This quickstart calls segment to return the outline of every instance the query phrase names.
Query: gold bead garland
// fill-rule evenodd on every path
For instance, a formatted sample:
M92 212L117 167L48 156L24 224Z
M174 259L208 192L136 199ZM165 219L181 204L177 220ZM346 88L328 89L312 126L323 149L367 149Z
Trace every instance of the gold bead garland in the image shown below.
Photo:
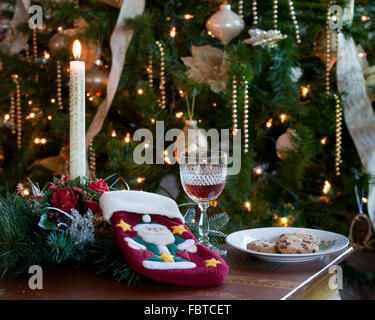
M37 28L34 28L33 31L33 45L34 59L35 64L38 60L38 55L37 38Z
M233 128L233 132L234 136L236 134L238 129L237 122L237 81L236 76L233 76L232 81L232 110Z
M37 28L34 28L33 31L33 46L34 58L34 62L37 63L38 61L38 55L37 38ZM39 78L39 76L37 72L35 76L35 81L38 82Z
M336 136L335 157L335 170L336 176L340 176L341 174L340 170L340 166L342 162L342 158L341 154L342 150L342 109L340 99L337 94L334 94L335 101L336 117Z
M16 119L17 125L17 145L18 149L20 149L22 145L22 123L21 104L21 98L20 87L17 74L13 74L15 75L12 75L13 80L16 86L16 111L17 121Z
M61 67L61 63L58 59L57 62L57 76L56 80L57 84L57 99L59 110L61 110L63 109L62 96L62 76Z
M27 43L25 49L26 60L28 64L31 64L31 60L30 55L29 46Z
M11 127L11 131L13 135L16 134L15 119L15 100L14 91L12 90L10 94L10 106L11 104L10 111L10 115Z
M243 19L243 0L239 0L238 9L238 13L241 19Z
M93 148L93 144L92 139L89 144L89 166L90 174L93 176L95 176L96 172L96 156L95 152Z
M163 46L160 41L156 41L156 45L157 45L160 52L160 83L159 88L161 92L161 100L159 104L159 105L161 109L165 109L166 107L166 102L165 79L165 66L164 55L165 55Z
M278 22L278 0L273 0L273 29L276 30L277 30Z
M289 7L289 9L292 21L294 25L295 31L296 41L299 45L301 42L300 33L298 23L296 17L295 11L294 9L294 5L292 0L290 0L288 1Z
M252 0L252 10L253 22L253 26L255 26L256 25L258 21L257 12L257 0Z
M249 109L249 105L248 86L248 80L244 80L244 118L243 122L244 138L244 153L248 153L249 136L248 131L248 125Z
M331 43L332 41L336 41L336 38L331 39L331 36L329 24L330 17L329 15L330 11L330 7L332 4L332 2L330 2L327 8L326 27L326 63L325 68L326 66L325 77L325 83L327 96L329 94L330 90L330 69L331 55L330 57L331 49Z
M150 52L149 57L149 61L148 66L146 70L148 75L148 81L151 89L152 87L153 89L153 66L152 55Z

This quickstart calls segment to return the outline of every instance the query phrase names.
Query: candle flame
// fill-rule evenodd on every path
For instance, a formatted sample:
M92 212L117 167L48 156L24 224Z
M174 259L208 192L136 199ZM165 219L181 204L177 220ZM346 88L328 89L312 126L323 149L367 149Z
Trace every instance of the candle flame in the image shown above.
M73 44L73 55L75 59L80 59L81 53L81 45L79 41L80 40L75 40Z

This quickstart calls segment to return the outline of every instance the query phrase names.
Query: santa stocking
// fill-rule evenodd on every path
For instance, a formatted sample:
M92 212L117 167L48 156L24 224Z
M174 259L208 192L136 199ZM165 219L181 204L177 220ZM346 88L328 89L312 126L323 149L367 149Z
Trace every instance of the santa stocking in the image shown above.
M116 191L104 193L100 199L100 204L104 217L112 224L117 244L129 266L135 271L152 279L173 284L200 287L216 285L224 281L229 268L222 258L212 251L198 242L184 223L184 219L179 210L176 203L172 199L156 194L140 191Z

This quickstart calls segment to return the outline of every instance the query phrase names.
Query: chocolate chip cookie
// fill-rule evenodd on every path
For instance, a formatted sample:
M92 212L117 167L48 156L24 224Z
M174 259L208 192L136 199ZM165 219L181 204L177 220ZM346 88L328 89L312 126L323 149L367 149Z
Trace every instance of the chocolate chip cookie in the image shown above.
M247 244L247 248L250 250L259 251L257 252L274 253L278 253L277 249L276 248L276 242L274 241L259 240L255 240Z
M276 248L280 253L285 254L300 254L313 253L318 251L319 249L320 240L317 237L307 233L289 233L287 234L282 234L276 243Z

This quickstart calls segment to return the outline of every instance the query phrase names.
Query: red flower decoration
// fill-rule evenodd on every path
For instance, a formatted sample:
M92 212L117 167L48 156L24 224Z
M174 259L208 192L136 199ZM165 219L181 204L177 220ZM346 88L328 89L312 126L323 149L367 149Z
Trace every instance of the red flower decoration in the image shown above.
M64 187L59 189L53 193L51 200L52 205L57 208L64 211L70 212L72 208L76 208L79 199L79 195L76 194L72 188L68 187Z
M108 186L106 182L102 180L99 180L95 181L91 181L87 183L87 187L94 191L95 191L102 194L102 193L106 192L110 191L109 190Z
M88 210L89 208L93 213L97 215L101 215L103 214L99 204L98 202L90 200L86 200L86 205Z
M52 184L49 188L49 190L54 192L58 190L58 187L54 184Z

